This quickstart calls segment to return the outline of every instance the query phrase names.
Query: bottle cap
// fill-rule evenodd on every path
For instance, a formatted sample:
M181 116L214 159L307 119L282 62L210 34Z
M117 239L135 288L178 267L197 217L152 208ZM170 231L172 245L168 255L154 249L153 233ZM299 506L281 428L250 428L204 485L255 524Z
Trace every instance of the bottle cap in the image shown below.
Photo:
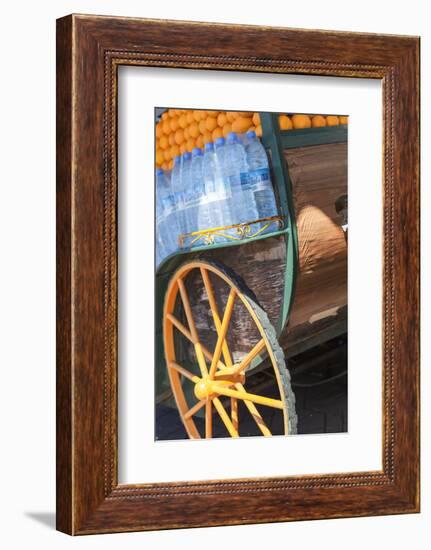
M174 164L179 164L181 160L181 155L177 155L174 159Z
M201 148L197 147L193 148L192 152L192 156L202 156L202 152Z
M223 137L218 137L215 142L216 147L217 146L222 145L225 143L225 138Z
M207 142L205 145L205 151L212 151L214 148L214 146L212 142Z
M251 139L256 137L256 135L255 131L251 130L246 133L246 137Z
M233 143L238 141L238 138L236 133L234 132L230 132L228 135L227 139L229 143Z
M185 152L183 155L183 159L185 160L189 160L191 157L191 153L189 152Z
M163 175L164 172L163 169L159 168L156 171L156 175L158 176Z

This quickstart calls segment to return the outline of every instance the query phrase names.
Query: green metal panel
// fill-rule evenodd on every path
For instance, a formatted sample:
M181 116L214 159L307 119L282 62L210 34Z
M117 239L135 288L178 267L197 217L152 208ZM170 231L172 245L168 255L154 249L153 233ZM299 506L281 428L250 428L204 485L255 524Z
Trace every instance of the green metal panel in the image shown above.
M347 141L347 125L340 125L334 126L278 131L281 137L282 148L287 149L326 144L345 142Z
M260 113L263 134L262 139L265 148L269 150L271 160L272 176L273 183L279 200L279 205L284 222L286 226L289 230L286 236L286 262L285 279L283 303L280 311L280 315L276 329L279 336L287 323L289 314L292 306L297 274L298 264L298 243L293 200L292 188L287 165L283 152L283 148L282 137L279 128L277 113Z

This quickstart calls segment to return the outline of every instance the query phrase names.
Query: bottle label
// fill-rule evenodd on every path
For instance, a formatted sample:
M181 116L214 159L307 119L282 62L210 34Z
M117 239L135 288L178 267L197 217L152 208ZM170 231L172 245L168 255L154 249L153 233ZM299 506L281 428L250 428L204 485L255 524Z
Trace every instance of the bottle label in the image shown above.
M264 188L270 180L268 168L261 168L256 170L252 170L248 172L248 177L249 185L253 187L255 191L260 188Z
M167 215L171 213L174 210L175 206L175 200L173 195L169 195L164 198L163 203L163 210Z
M251 183L250 180L250 173L248 172L241 172L240 175L240 181L241 187L249 187Z
M184 206L184 194L181 192L179 191L175 193L175 199L176 207L180 209L182 209Z

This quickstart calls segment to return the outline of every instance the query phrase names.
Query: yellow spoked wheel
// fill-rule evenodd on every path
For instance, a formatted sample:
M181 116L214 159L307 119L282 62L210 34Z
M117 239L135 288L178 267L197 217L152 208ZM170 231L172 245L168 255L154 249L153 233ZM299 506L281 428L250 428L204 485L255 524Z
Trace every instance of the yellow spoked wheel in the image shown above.
M169 283L165 298L163 321L163 329L165 356L171 387L181 419L190 438L211 438L216 436L214 428L217 424L217 437L224 430L226 435L233 437L252 434L241 426L252 423L258 433L265 436L273 435L270 425L278 425L278 433L287 434L296 433L297 421L294 395L292 391L283 353L278 343L273 326L254 296L241 279L218 262L196 260L181 266L173 275ZM251 382L256 365L263 361L265 365L265 373L272 372L273 382L269 393Z

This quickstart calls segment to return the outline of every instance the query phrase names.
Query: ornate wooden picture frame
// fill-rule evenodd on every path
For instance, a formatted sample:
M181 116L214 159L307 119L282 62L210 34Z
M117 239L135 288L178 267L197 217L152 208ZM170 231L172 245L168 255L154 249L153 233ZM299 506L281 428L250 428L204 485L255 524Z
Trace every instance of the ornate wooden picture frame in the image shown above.
M72 15L57 20L57 529L70 534L81 534L222 525L419 512L419 38L413 37L122 18ZM118 483L117 340L117 102L118 67L125 65L380 79L383 90L383 323L383 411L382 470L288 477L158 483L127 485Z

